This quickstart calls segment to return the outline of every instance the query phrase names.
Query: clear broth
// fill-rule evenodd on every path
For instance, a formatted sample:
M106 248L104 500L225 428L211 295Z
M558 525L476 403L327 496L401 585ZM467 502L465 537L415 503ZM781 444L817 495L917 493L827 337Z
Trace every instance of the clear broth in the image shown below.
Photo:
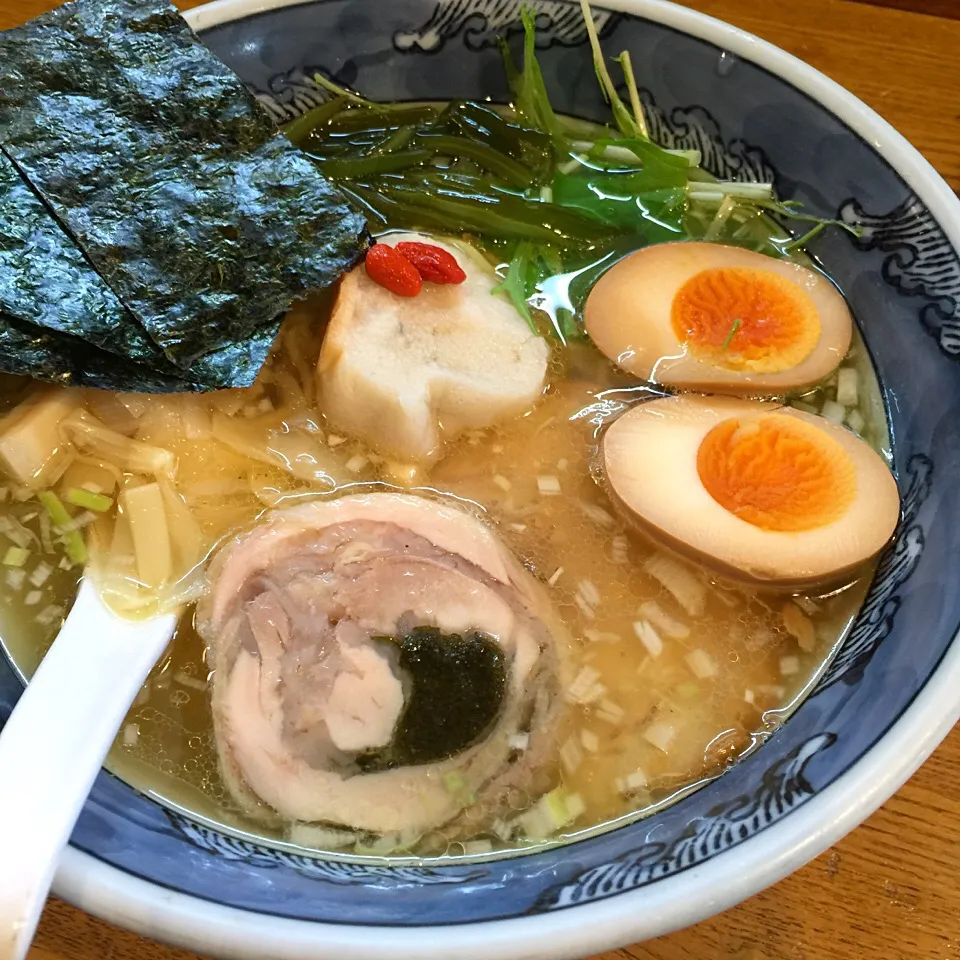
M177 489L186 499L211 543L250 526L271 506L382 484L435 491L479 505L526 567L544 583L577 644L571 676L594 678L589 695L571 695L558 739L555 762L539 774L544 792L561 782L583 799L584 813L564 833L546 838L503 840L503 831L486 825L465 843L461 833L436 832L396 854L423 858L523 850L588 834L648 814L723 772L772 735L824 669L860 606L873 570L827 596L797 598L815 631L813 646L804 650L786 628L780 611L790 601L716 583L702 570L693 572L707 595L705 613L695 618L643 566L657 548L632 534L613 513L592 471L601 426L626 406L651 395L619 372L588 343L556 350L545 396L532 412L496 429L466 434L426 476L385 459L329 428L315 403L312 379L329 305L323 298L301 306L289 319L267 373L253 390L209 399L255 430L260 423L292 432L304 431L322 445L325 467L338 481L334 490L235 454L211 437L191 442L174 425L177 401L151 400L152 420L141 424L138 437L170 447L178 457ZM203 646L188 616L133 706L106 763L111 771L166 805L190 812L228 831L307 849L330 849L330 830L248 821L232 803L220 777L212 729ZM0 589L0 625L7 652L28 677L54 637L76 586L75 571L54 568L28 605L31 589ZM880 450L888 446L878 387L861 342L850 355L860 374L864 436ZM651 602L690 630L689 638L664 638L663 653L652 657L634 632L642 604ZM794 402L817 407L830 397L830 382ZM36 506L9 500L0 505L0 515L29 515ZM697 676L690 656L707 656L713 676ZM353 855L368 853L361 845L338 843L338 853ZM516 797L518 811L537 798ZM18 386L2 389L11 402Z

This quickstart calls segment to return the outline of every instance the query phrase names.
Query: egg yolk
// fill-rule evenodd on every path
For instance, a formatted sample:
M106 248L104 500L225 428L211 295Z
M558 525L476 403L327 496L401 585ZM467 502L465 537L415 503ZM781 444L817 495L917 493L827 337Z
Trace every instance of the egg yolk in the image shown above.
M774 373L794 367L807 358L818 343L821 328L819 316L811 298L799 285L772 271L752 268L729 267L704 270L690 278L675 295L671 310L673 332L695 357L726 368L759 373Z
M698 448L697 467L700 479L708 493L723 507L741 519L764 530L784 532L797 532L822 527L840 518L851 504L856 494L855 467L849 455L838 442L822 430L797 418L774 415L745 420L734 418L723 421L709 431Z

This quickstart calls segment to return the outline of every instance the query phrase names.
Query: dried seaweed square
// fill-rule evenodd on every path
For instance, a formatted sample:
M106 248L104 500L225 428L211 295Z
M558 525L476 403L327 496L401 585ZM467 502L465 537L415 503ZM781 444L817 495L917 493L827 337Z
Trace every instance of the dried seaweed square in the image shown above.
M107 286L4 154L0 154L0 370L28 374L50 382L95 385L128 392L178 392L194 388L182 380L183 372L174 367ZM214 387L225 381L232 386L249 386L269 351L268 335L276 329L276 323L248 343L236 344L202 359L189 373L201 386Z
M230 360L219 366L216 351L237 360L248 337L262 340L295 299L329 285L360 256L365 224L309 160L277 132L266 113L234 74L202 46L173 7L163 0L78 0L0 36L0 145L85 253L88 260L165 354L184 370L206 355L221 385L237 385L237 375L247 382L258 352L248 350L240 371Z
M50 330L75 336L110 352L152 365L167 365L164 355L89 264L77 246L58 224L6 156L0 152L0 309L15 318Z
M158 373L145 366L103 351L67 334L59 334L20 320L0 311L0 372L27 376L63 386L78 386L129 392L160 393L181 392L197 388L178 380Z

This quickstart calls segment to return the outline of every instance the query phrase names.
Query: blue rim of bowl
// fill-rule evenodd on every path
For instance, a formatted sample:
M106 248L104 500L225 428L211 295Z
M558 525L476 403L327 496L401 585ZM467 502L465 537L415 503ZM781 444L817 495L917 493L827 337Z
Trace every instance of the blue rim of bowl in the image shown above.
M925 685L902 714L849 769L797 811L738 846L684 872L714 895L705 908L670 902L679 874L640 890L622 893L565 913L575 915L575 927L562 933L562 954L580 954L695 922L765 887L816 855L872 812L920 765L960 716L956 691L960 677L960 647L954 639ZM315 958L318 940L335 949L322 956L397 957L408 939L419 957L447 956L455 949L469 957L504 956L504 943L490 939L490 928L510 928L509 950L525 949L524 956L558 957L558 947L536 943L546 937L555 942L562 926L559 912L520 919L496 920L423 928L363 927L358 939L355 927L300 921L224 907L140 880L75 849L68 850L54 889L89 911L155 936L202 950L231 948L231 956L261 956L266 948L274 957L307 957L296 945L308 947ZM960 247L960 203L928 163L904 139L861 102L806 64L750 35L701 14L657 0L613 0L602 7L652 21L682 34L695 36L754 64L827 110L873 150L881 154L904 182L927 206L940 211L940 225L955 247ZM219 0L186 15L198 32L286 7L307 5L316 0ZM292 952L279 953L276 938L282 929ZM845 801L851 781L861 787L854 802ZM683 899L694 900L689 879L683 882ZM642 897L643 916L631 916ZM716 881L710 891L710 876L719 870ZM158 915L165 917L161 928L154 923ZM480 930L487 944L475 942ZM747 880L746 863L754 868Z

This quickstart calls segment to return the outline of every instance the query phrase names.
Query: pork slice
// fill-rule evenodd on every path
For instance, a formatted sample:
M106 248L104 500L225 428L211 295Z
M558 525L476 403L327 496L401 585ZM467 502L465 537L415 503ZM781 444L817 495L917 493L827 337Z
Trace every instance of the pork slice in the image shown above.
M433 500L401 494L377 493L309 503L275 512L253 530L236 538L219 551L208 571L209 592L200 609L200 621L209 625L209 632L216 633L248 582L259 573L274 569L279 562L290 557L292 544L306 540L316 541L306 554L313 562L319 550L332 553L351 531L345 526L334 535L336 527L362 522L384 525L399 533L398 541L402 541L404 533L422 538L446 554L461 558L503 583L509 583L515 564L492 530L462 509ZM318 532L329 530L331 538L316 540Z
M394 672L388 659L384 654L369 646L355 646L341 649L345 666L338 675L325 705L324 720L335 747L348 752L360 752L385 746L390 742L404 706L404 693L402 681Z
M556 727L563 649L569 641L531 577L511 558L490 530L470 514L444 504L407 495L374 494L300 506L273 516L266 526L227 545L211 566L211 595L202 603L198 621L211 651L215 729L223 776L232 794L252 816L330 823L375 833L428 831L457 817L474 794L492 816L511 790L528 788L534 769L547 762ZM506 655L507 687L494 724L482 739L444 761L363 772L357 756L389 747L403 713L406 691L396 648L373 639L378 635L403 636L422 625L435 626L445 635L477 631L493 638ZM511 744L514 733L529 732L530 747L519 760ZM445 777L454 771L468 789L452 792Z
M479 629L505 644L509 644L515 621L512 609L496 592L482 582L438 562L401 556L376 560L364 566L358 576L341 584L336 594L336 603L350 611L349 618L370 633L393 635L402 616L410 612L418 624L435 626L445 633L462 633Z

